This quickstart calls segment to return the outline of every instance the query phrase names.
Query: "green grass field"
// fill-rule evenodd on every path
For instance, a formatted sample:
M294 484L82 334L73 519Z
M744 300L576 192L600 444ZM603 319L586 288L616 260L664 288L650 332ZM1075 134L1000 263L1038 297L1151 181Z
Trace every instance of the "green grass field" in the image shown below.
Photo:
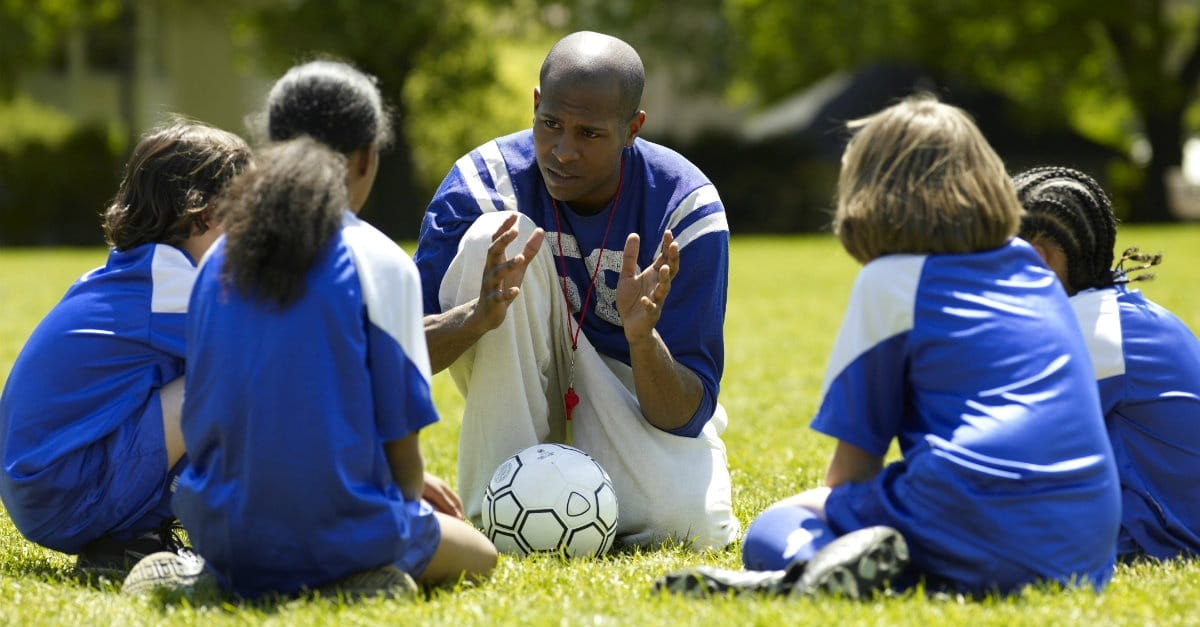
M597 560L566 562L554 557L502 558L492 579L481 585L434 591L426 601L403 602L373 600L352 604L312 599L263 604L228 604L193 607L187 603L122 597L115 585L88 585L72 576L73 557L43 549L24 541L0 509L0 624L230 624L324 625L329 624L544 625L775 625L784 623L923 626L934 624L1049 625L1194 625L1200 623L1194 604L1200 596L1200 563L1180 562L1119 567L1111 585L1099 596L1088 590L1031 589L1015 597L982 601L930 600L917 594L859 603L841 600L680 599L650 593L651 581L666 570L699 562L735 568L740 564L738 548L698 555L673 546L655 551L625 551ZM733 478L736 513L745 525L767 504L796 490L819 485L832 442L808 429L827 359L857 267L830 236L754 237L734 235L729 305L726 327L726 369L721 398L731 415L727 441ZM0 376L6 376L17 353L34 326L76 276L104 261L102 249L0 250ZM1123 229L1117 249L1132 244L1166 253L1156 281L1140 284L1151 298L1176 312L1196 331L1200 326L1200 225ZM447 377L435 377L435 397L444 420L422 433L428 468L453 482L460 399Z

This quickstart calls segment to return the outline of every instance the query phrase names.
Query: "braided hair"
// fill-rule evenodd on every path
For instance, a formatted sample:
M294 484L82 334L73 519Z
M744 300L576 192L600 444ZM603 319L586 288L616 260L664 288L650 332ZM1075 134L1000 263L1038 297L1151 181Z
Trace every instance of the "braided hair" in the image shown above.
M1159 264L1162 254L1149 255L1139 252L1135 246L1125 249L1117 265L1113 267L1113 251L1116 239L1117 220L1110 200L1098 183L1085 173L1066 167L1050 166L1031 169L1014 176L1014 184L1020 201L1026 212L1022 220L1019 236L1027 240L1042 237L1048 238L1061 248L1066 258L1068 267L1067 289L1070 293L1122 283L1154 278L1148 273L1131 279L1128 274ZM1130 269L1123 267L1128 260L1144 264Z

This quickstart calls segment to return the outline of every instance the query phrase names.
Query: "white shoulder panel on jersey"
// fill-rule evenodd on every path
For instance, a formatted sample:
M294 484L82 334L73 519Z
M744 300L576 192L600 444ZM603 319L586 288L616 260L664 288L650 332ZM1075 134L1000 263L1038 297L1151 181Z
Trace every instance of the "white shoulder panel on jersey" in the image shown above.
M481 212L487 213L496 211L493 192L500 197L505 210L517 210L516 196L503 157L496 142L492 140L456 160L455 166L471 194ZM494 184L490 190L482 177L472 157L475 152L482 156Z
M884 340L913 329L916 294L927 255L888 255L869 262L859 273L855 280L845 315L831 355L820 394L822 399L834 380L844 369L861 355Z
M1120 308L1117 289L1090 289L1078 293L1070 298L1070 303L1083 333L1096 375L1098 381L1125 373L1123 338L1120 316Z
M363 297L371 322L392 337L399 344L427 381L431 378L431 370L423 325L423 315L420 282L415 264L396 243L374 227L347 211L343 214L342 235L353 257L363 292Z
M197 269L183 252L172 246L164 244L156 244L151 265L152 282L151 313L186 313L192 289L197 273Z

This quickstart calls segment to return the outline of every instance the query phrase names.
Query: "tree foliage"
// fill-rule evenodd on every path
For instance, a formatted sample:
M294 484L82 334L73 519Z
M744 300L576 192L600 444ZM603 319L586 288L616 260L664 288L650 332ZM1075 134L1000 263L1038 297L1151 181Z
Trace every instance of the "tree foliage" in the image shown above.
M72 29L109 22L116 18L121 9L122 0L0 0L0 101L8 101L14 96L21 71L44 61L58 49L65 33Z
M428 182L417 180L411 129L408 125L410 111L462 111L465 115L471 103L477 103L493 82L497 40L486 33L488 22L482 8L485 4L495 11L503 11L504 5L476 0L443 0L435 3L422 0L265 0L247 11L243 25L258 38L267 68L281 72L295 63L327 55L342 59L377 77L395 123L395 142L382 164L372 201L403 199L404 207L385 207L372 213L372 221L391 233L412 234L429 193ZM407 96L406 87L414 76L434 77L423 81L416 103ZM440 166L443 172L451 166L452 156ZM477 144L487 138L472 138Z
M1135 200L1133 219L1167 220L1163 173L1181 163L1186 108L1196 99L1196 83L1200 75L1200 3L1195 0L1135 0L1113 3L1084 0L1014 0L999 3L982 0L946 0L939 2L894 2L890 0L808 0L798 3L764 0L729 0L725 11L735 35L735 81L770 101L837 70L851 69L872 61L905 61L923 66L941 77L965 79L1003 93L1024 109L1026 123L1033 126L1069 123L1096 138L1128 151L1139 134L1149 143L1152 155L1141 166L1141 192Z

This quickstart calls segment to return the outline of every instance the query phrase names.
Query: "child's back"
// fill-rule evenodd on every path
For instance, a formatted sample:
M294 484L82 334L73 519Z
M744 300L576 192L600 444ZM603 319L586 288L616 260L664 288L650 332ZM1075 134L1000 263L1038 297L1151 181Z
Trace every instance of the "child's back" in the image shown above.
M1025 242L1014 240L998 248L970 254L888 255L869 262L861 272L829 367L824 400L812 427L881 457L895 435L905 461L885 468L880 478L834 490L825 506L830 525L837 534L875 524L888 524L904 534L919 570L968 590L1011 589L1035 579L1067 579L1083 575L1100 585L1111 575L1118 510L1117 485L1086 350L1061 289Z

